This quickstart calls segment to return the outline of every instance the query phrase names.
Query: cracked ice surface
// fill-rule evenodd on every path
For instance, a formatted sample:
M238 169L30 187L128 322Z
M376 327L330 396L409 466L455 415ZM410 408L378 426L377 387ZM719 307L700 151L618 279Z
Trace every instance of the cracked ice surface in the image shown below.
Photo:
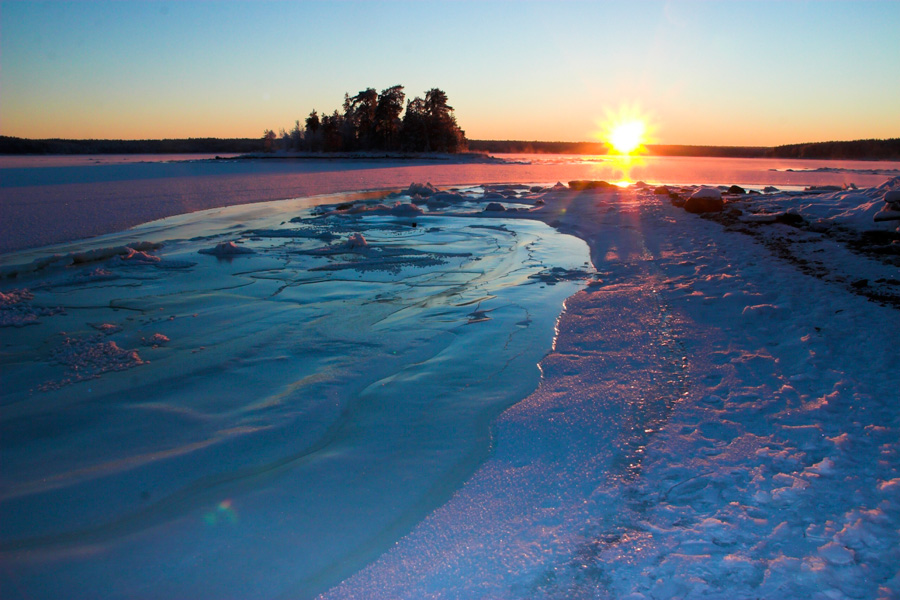
M483 227L471 219L376 216L313 216L309 211L287 212L289 205L225 209L178 217L75 245L51 261L34 251L7 259L5 267L18 276L3 285L4 303L27 307L33 325L1 328L3 381L0 549L4 595L13 588L32 598L215 597L273 597L308 593L371 560L452 493L489 452L489 423L500 411L533 391L539 379L538 361L551 347L560 306L588 274L588 246L532 220ZM574 276L545 280L538 276L552 267ZM130 244L137 235L154 240L138 253Z

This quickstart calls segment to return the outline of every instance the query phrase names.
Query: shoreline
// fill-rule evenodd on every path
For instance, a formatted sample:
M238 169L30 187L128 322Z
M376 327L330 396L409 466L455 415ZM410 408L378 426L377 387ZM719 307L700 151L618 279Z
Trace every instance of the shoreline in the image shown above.
M620 165L611 159L598 162L571 160L564 157L534 155L531 162L454 163L450 162L382 159L286 160L208 160L150 163L129 161L22 168L4 168L0 173L0 255L122 231L146 222L212 208L355 191L360 189L383 190L401 189L414 181L429 181L440 187L471 184L527 182L549 184L577 179L625 179L678 183L710 183L710 173L716 173L724 184L794 186L818 183L869 186L890 176L833 169L826 172L772 172L758 168L766 162L723 158L707 159L708 163L685 157L666 157ZM803 165L811 161L780 161L772 166ZM900 168L900 163L884 163L893 170ZM694 164L707 164L702 169L691 172ZM859 169L870 164L847 162ZM825 161L812 161L821 167Z
M890 396L900 381L885 352L898 332L897 307L877 306L841 280L871 272L896 277L895 266L880 265L814 237L797 239L797 248L812 244L807 257L826 248L835 277L805 271L782 250L775 251L765 239L784 241L779 228L756 227L757 240L646 196L638 202L632 190L546 203L548 214L531 216L587 241L600 280L566 300L553 351L543 358L540 388L499 416L494 428L494 453L452 498L372 564L317 597L321 600L441 597L450 589L460 597L565 597L678 598L699 589L714 597L750 598L815 595L889 597L898 590L894 570L900 503L890 497L900 480L897 462L875 460L888 448L898 449L896 434L900 425Z

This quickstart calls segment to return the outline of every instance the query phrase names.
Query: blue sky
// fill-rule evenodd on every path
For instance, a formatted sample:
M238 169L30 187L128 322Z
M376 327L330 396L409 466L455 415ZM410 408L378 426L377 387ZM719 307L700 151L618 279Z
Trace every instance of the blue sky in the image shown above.
M627 107L650 120L655 141L663 143L754 145L875 137L900 137L900 2L659 2L653 1L609 2L469 2L224 2L211 0L203 2L0 2L0 134L36 138L258 137L267 128L289 128L313 108L328 112L340 107L344 93L403 84L410 98L434 86L445 90L468 137L476 139L588 140L606 116Z

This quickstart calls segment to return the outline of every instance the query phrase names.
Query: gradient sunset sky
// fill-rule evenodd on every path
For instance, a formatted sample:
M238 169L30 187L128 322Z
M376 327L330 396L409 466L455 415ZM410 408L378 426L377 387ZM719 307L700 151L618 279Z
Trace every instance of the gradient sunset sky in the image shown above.
M265 129L290 128L313 108L326 113L340 107L344 93L403 84L409 99L435 86L445 90L469 139L589 141L607 116L628 109L650 120L655 143L762 145L846 139L900 137L900 1L693 2L466 1L436 2L228 2L214 1L0 2L0 134L31 138L105 138L260 137Z

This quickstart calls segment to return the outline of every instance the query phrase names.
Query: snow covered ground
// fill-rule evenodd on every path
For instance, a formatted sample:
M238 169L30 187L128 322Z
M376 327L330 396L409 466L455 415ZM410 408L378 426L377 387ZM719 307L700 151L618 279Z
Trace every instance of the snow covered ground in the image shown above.
M868 297L860 278L900 283L897 254L848 247L849 232L877 229L897 241L897 223L876 225L871 219L887 189L900 189L897 179L877 189L796 196L741 196L725 206L761 212L794 211L816 227L755 223L740 227L762 229L751 234L681 210L650 190L617 192L552 192L536 216L588 240L600 280L568 300L555 349L542 363L544 378L537 392L502 415L496 425L494 454L458 493L380 559L321 598L898 598L900 592L900 379L896 367L898 335L897 304ZM806 248L819 262L810 270L791 253L772 252L772 246L803 233L786 245Z
M694 187L572 189L492 186L441 192L421 184L391 198L352 197L290 222L300 204L272 203L168 219L123 233L54 249L63 256L51 264L41 249L3 257L3 323L3 367L16 386L3 396L2 597L240 597L407 598L900 598L900 375L896 370L900 284L897 221L874 221L899 178L871 188L725 195L724 211L700 216L679 207ZM480 466L489 416L533 390L540 359L540 387L492 421L491 455ZM534 219L587 241L589 251L572 238L553 234ZM576 289L553 332L554 309ZM353 435L328 437L329 424L337 422ZM189 388L196 373L215 393ZM424 268L425 287L407 275ZM164 383L135 387L133 376Z

